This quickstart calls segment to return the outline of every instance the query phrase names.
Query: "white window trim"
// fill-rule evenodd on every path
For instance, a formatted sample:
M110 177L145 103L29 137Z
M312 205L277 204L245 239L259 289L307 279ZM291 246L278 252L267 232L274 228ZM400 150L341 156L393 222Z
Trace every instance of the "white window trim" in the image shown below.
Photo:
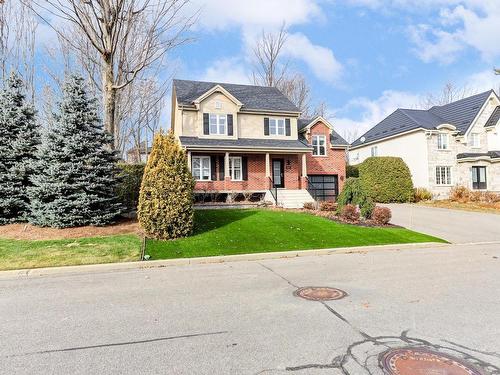
M372 146L370 149L370 153L371 157L378 157L378 146Z
M209 135L217 135L222 136L227 135L228 129L227 118L227 114L226 114L209 113ZM215 133L212 132L212 124L211 122L212 116L216 116L216 124L217 132ZM220 128L220 120L222 117L225 118L224 130L224 134L219 132Z
M283 118L271 117L273 118L269 118L269 135L272 136L286 136L286 120L287 119ZM283 134L279 134L278 129L278 123L279 121L283 121ZM276 133L272 133L271 130L271 121L275 121L276 123Z
M229 170L231 181L243 181L243 164L242 157L240 156L233 156L229 157ZM240 161L240 169L239 167L240 173L240 179L235 179L234 176L235 175L234 162L235 159L239 159ZM231 168L231 165L233 165L233 168Z
M453 175L452 166L442 165L440 165L435 167L434 171L435 185L437 186L444 187L453 186ZM450 183L438 183L437 174L438 167L439 168L449 168L449 176Z
M194 179L194 170L195 170L194 166L194 162L197 158L199 160L200 166L199 171L200 169L200 179L195 179L195 181L208 182L212 181L211 176L212 176L211 165L211 160L210 156L194 156L193 155L191 164L192 162L191 168L193 177ZM203 179L203 159L208 159L208 179Z
M215 100L214 107L216 109L222 109L222 102L217 100L216 102Z
M471 148L475 148L476 149L481 148L481 144L480 133L471 133L470 136L470 144ZM474 144L473 141L474 136L478 137L477 138L477 144Z
M328 152L327 149L327 143L326 136L324 135L319 134L315 135L312 135L311 142L312 145L314 150L315 150L317 149L318 154L314 154L314 151L313 152L313 157L327 157ZM325 153L324 154L320 154L321 145L320 144L320 140L323 139L324 141L324 149ZM318 140L318 144L316 145L314 145L314 139L317 138Z
M450 150L449 135L448 133L438 133L437 144L437 149L440 151L446 151ZM440 148L440 144L439 140L441 137L445 137L446 141L446 147L444 148Z

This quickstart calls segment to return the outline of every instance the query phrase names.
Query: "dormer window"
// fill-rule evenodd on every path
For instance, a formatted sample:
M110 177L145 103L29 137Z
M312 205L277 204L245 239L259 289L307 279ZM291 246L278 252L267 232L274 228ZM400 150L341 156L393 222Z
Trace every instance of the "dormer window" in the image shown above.
M326 139L325 135L314 135L312 136L313 156L326 156Z
M476 133L471 133L469 143L470 141L470 146L473 148L480 148L480 134Z
M448 139L448 134L444 133L439 133L437 136L437 140L438 150L448 150L449 146Z
M225 114L210 114L209 119L210 136L211 135L226 135L226 129L227 119Z

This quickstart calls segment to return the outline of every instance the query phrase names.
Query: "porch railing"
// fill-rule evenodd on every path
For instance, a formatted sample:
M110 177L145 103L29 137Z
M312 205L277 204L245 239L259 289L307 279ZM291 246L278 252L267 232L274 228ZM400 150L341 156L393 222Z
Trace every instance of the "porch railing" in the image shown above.
M318 186L311 182L309 178L306 175L307 185L307 189L315 201L317 201L317 190L320 190Z
M270 192L274 199L276 207L278 205L277 190L277 189L274 185L273 181L270 176L269 178L268 176L269 188Z

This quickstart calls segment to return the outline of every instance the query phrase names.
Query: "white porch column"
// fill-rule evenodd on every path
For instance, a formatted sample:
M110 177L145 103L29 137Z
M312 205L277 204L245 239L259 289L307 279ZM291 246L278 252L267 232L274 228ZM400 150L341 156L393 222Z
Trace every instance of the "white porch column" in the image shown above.
M265 169L266 177L271 177L270 168L270 155L271 154L267 153L265 155Z
M226 178L230 176L229 161L229 152L227 152L225 153L224 170L224 178Z
M191 155L191 151L188 151L187 154L187 161L189 170L190 172L192 168Z
M302 154L302 177L307 177L307 170L306 153Z

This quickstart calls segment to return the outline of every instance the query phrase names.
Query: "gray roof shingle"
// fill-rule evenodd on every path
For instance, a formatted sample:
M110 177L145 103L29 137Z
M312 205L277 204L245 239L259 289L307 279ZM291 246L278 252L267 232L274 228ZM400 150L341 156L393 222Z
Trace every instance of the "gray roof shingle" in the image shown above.
M181 136L179 138L182 146L220 147L221 148L241 148L245 149L250 148L259 149L257 148L268 149L300 149L306 151L310 150L311 147L299 140L262 139L245 138L233 139L212 139L195 137Z
M457 154L457 159L471 158L485 156L489 157L492 159L496 159L500 158L500 151L490 151L486 153L463 153Z
M371 142L419 128L430 129L435 129L439 124L448 123L455 126L460 133L465 133L476 117L484 103L493 91L488 91L441 106L435 106L427 110L403 109L398 109L380 122L352 143L353 147L359 146L365 143ZM360 142L363 137L365 142Z
M274 87L258 86L235 84L195 81L174 79L173 82L179 104L188 106L193 105L193 101L208 91L216 85L220 85L243 104L242 110L267 110L275 112L301 112L281 91Z
M349 146L349 143L334 130L333 129L330 138L330 143L333 145ZM314 119L305 119L301 118L299 119L298 120L298 129L299 131L305 128Z
M497 106L490 117L488 121L486 122L485 127L494 126L499 122L500 118L500 106Z

